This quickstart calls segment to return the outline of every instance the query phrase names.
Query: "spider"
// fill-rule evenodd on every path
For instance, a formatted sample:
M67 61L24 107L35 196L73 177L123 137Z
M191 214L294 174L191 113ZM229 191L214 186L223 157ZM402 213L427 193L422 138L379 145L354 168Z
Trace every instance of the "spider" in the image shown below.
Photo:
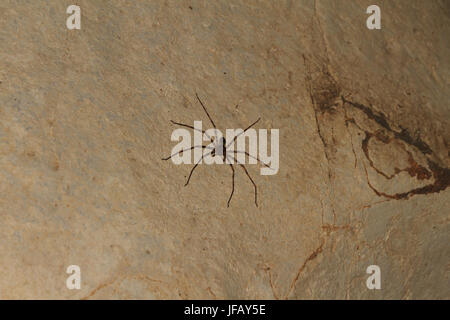
M169 160L174 156L183 153L183 152L192 150L196 148L208 149L213 151L206 154L203 154L201 158L197 161L192 169L184 186L186 187L189 183L192 175L194 171L203 158L210 155L214 157L216 154L216 150L218 150L218 156L221 156L224 162L227 160L232 172L232 190L227 202L227 207L229 207L234 193L234 185L235 169L233 165L233 160L236 160L237 164L242 167L246 175L247 175L254 187L255 206L258 207L257 196L257 187L244 164L239 162L234 156L235 154L242 153L256 160L263 165L269 168L271 167L263 162L257 157L252 156L246 151L234 150L230 151L228 148L233 144L237 137L245 132L259 122L261 118L259 118L238 134L234 136L228 144L225 138L215 139L206 134L205 130L201 130L192 126L171 120L170 120L172 124L181 126L200 131L211 141L214 146L213 148L208 145L197 145L189 148L183 149L161 160ZM217 129L215 124L197 93L195 93L196 97L214 128Z

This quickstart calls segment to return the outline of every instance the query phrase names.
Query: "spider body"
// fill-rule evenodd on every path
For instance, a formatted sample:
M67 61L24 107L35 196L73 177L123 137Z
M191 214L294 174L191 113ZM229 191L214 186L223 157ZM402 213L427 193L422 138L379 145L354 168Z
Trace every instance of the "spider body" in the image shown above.
M221 137L218 143L212 151L211 153L212 157L216 156L217 155L221 157L225 163L226 159L227 153L226 139L223 137ZM216 154L216 150L218 151Z

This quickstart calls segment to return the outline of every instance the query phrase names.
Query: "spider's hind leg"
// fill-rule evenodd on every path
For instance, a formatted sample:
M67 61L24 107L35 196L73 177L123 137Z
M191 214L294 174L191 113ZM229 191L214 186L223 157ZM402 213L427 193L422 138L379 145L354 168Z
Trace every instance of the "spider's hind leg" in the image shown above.
M244 170L246 174L252 183L254 187L255 200L255 204L257 208L258 207L257 198L257 187L255 183L248 172L246 168L243 164L239 163L239 164Z
M229 207L232 197L234 193L234 181L235 171L233 166L231 163L229 164L232 170L232 190L229 198L227 203L227 207Z

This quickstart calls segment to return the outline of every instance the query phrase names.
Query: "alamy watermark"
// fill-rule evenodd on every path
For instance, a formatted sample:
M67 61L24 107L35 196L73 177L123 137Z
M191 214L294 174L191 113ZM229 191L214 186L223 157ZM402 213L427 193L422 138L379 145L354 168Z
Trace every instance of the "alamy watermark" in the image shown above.
M277 173L279 169L279 129L270 129L270 152L268 152L268 129L262 129L257 130L250 128L245 130L240 128L236 129L226 129L225 136L219 129L214 128L203 130L202 121L194 121L193 130L194 128L193 141L190 130L182 128L175 129L172 133L171 137L171 141L179 141L179 143L173 147L170 158L174 164L224 164L247 164L247 159L249 164L261 163L260 175L273 175ZM203 142L211 142L207 145L203 145Z

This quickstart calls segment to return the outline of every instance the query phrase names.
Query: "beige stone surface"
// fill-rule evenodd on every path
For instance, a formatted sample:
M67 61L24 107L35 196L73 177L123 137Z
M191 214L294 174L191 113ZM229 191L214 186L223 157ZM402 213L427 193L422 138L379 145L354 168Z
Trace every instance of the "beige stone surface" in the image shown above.
M0 299L337 299L449 299L449 121L450 6L448 1L401 0L397 1L335 0L257 1L119 1L80 0L82 30L68 30L65 25L69 1L1 0L0 13ZM254 206L253 187L241 168L236 168L235 192L229 209L225 205L231 190L231 170L226 166L199 166L187 187L183 187L191 166L162 161L175 144L170 141L173 120L191 124L196 120L208 121L194 95L197 91L220 128L242 128L260 117L257 128L280 128L280 170L276 176L261 176L256 165L247 166L258 187L259 207ZM382 8L382 30L366 29L366 7L375 2ZM75 264L82 268L81 290L66 289L66 267ZM368 290L366 268L374 264L381 267L382 290Z

